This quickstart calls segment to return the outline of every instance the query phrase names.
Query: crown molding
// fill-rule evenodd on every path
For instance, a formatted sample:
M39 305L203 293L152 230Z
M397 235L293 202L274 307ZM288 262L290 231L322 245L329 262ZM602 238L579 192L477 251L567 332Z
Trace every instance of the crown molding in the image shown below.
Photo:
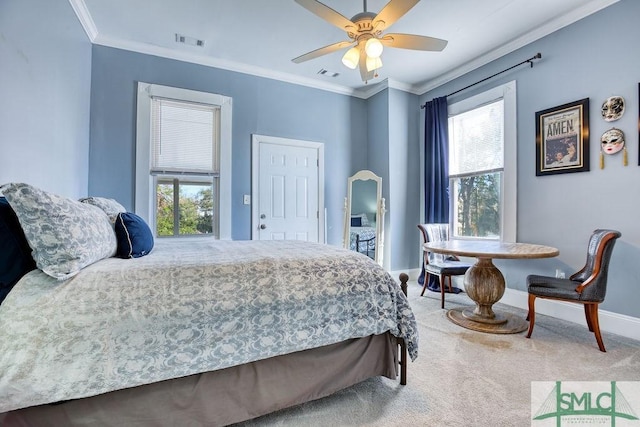
M227 60L209 57L195 53L180 51L142 43L131 42L120 39L107 37L100 35L86 5L84 0L69 0L72 7L91 43L135 52L202 65L295 84L363 99L367 99L387 88L393 88L414 94L421 95L487 64L577 21L620 1L618 0L593 0L565 15L555 19L527 34L435 78L420 84L414 85L405 83L388 78L378 83L358 88L353 88L321 81Z
M192 63L245 74L277 80L363 99L369 98L387 87L386 80L376 84L355 89L345 86L325 82L259 67L231 61L208 57L197 53L182 51L141 43L132 42L120 39L107 37L99 33L86 5L84 0L69 0L72 7L92 44L115 48L145 54ZM410 88L410 85L404 85L405 88Z
M408 84L394 79L389 78L387 79L388 83L388 87L417 95L421 95L421 92L418 92L415 86L415 85Z
M209 57L195 53L182 51L140 43L131 42L120 39L109 38L98 34L93 43L99 45L110 47L186 62L232 71L255 76L262 77L323 90L345 95L360 97L358 90L343 86L329 83L325 83L312 79L259 67L222 59Z
M68 0L72 7L82 26L90 41L93 43L96 38L98 34L97 28L85 4L84 0Z
M416 92L413 86L409 84L390 78L387 78L376 84L368 85L365 87L357 89L358 93L361 94L362 99L367 99L388 88L400 90L404 92L411 93L416 95L420 95L420 93Z
M530 32L494 50L444 74L434 79L432 79L420 85L413 86L415 92L423 94L478 68L487 64L548 35L618 2L620 0L595 0L589 2L581 7L574 9L572 12L552 20Z
M389 87L388 84L388 79L385 79L377 83L369 84L367 82L366 86L357 89L358 93L362 99L367 99L373 96Z

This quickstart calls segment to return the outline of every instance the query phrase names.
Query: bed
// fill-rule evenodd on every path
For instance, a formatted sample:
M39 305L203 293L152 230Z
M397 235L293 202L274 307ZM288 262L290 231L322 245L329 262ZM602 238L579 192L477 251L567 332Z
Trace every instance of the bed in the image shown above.
M375 226L368 226L366 227L350 227L350 249L357 252L362 253L374 259L375 249L376 230Z
M42 251L33 250L38 268L20 278L0 306L0 421L8 425L228 425L327 395L373 376L400 377L406 383L407 358L417 358L418 340L416 323L402 288L380 266L362 254L327 245L293 241L219 241L198 238L159 240L144 256L123 258L108 256L85 264L63 280L52 276L52 266L42 266ZM41 200L32 203L31 209L53 210ZM30 244L34 237L26 226L25 231Z

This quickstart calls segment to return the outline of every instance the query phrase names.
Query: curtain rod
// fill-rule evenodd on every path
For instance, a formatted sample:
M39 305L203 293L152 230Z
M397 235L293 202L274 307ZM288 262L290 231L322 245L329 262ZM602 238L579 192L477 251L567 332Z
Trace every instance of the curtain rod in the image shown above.
M533 60L542 58L541 52L537 54L530 58L508 68L498 72L490 76L469 85L463 88L446 95L448 97L463 91L483 82L494 77L512 69L526 63L529 63L531 68L533 67ZM421 106L421 109L424 109L426 107L426 103Z

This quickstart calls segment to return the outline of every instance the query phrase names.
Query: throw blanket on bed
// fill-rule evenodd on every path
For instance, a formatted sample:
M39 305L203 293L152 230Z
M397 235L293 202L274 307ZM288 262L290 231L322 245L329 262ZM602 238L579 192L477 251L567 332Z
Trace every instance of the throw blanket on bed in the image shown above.
M366 256L332 246L294 241L205 241L196 239L174 241L159 240L151 255L135 259L109 258L88 266L73 278L60 282L35 269L23 277L0 306L0 413L23 407L95 395L110 391L237 365L261 359L388 331L406 340L410 357L415 360L418 340L416 323L406 298L391 276Z

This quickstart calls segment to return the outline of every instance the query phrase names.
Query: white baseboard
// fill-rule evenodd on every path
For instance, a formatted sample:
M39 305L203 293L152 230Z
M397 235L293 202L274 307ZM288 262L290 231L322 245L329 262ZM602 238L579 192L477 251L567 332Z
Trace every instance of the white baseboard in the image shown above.
M633 317L603 310L598 310L599 323L601 331L611 333L640 341L640 318ZM546 300L538 297L535 305L536 313L546 315L578 324L586 326L585 316L583 306L579 304L558 301ZM507 288L500 302L515 307L528 310L528 293L524 291L515 290ZM392 276L397 279L400 273L405 273L409 275L409 283L417 281L420 273L421 269L413 269L407 271L391 272ZM462 279L455 285L464 289Z
M609 332L618 335L640 341L640 318L638 318L599 309L598 312L599 323L601 331ZM586 326L586 321L583 305L577 304L559 301L546 300L538 297L535 304L536 313L550 316ZM501 303L528 310L528 293L523 291L509 289L507 288L504 295L500 301Z

